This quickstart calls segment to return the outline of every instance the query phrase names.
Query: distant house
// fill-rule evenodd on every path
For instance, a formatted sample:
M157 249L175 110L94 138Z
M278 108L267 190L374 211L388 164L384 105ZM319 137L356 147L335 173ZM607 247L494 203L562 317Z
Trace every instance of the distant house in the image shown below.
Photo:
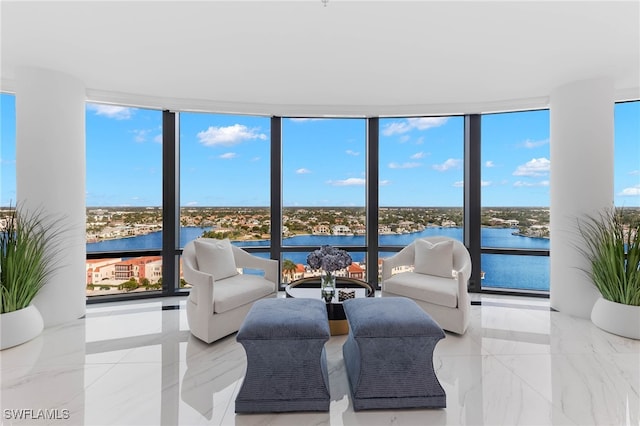
M161 276L161 256L144 256L142 257L134 258L119 262L115 264L115 279L120 280L128 280L132 278L136 279L138 282L145 278L149 279L150 281L154 281L154 272L160 272L159 274L155 276L155 282ZM150 263L154 263L148 272L146 265ZM151 273L153 276L147 276L147 272Z
M353 264L349 265L347 269L349 278L357 279L361 279L361 280L365 278L365 270L357 263L351 263Z
M391 228L387 225L379 225L378 230L379 230L379 234L391 234L392 232Z
M330 227L326 224L320 224L313 227L313 234L316 235L331 235L331 231Z
M333 226L332 231L333 235L352 235L352 233L349 227L344 225L337 225Z
M104 280L111 280L115 278L115 265L122 260L119 258L112 258L110 259L91 259L86 261L86 284L96 284Z
M297 280L303 278L306 270L304 265L302 264L296 264L296 269L293 275L293 280Z

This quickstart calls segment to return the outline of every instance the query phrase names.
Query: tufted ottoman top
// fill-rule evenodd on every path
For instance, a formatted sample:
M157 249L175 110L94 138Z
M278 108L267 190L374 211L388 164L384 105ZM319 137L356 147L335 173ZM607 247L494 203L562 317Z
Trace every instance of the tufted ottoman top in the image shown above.
M347 300L343 302L345 313L354 337L406 337L429 336L444 338L445 334L439 325L411 299L400 297L385 297L383 298L363 298Z
M237 341L250 340L293 339L309 339L324 338L329 339L330 334L326 306L324 302L318 299L292 298L272 298L258 300L251 308L240 328L236 337Z

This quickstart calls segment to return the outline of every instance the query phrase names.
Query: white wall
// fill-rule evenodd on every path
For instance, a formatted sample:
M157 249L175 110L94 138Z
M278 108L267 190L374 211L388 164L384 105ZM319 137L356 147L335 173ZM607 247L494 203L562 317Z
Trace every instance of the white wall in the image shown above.
M581 269L589 269L589 265L578 250L579 239L576 228L577 218L589 214L593 214L612 206L614 193L613 176L614 165L613 150L614 93L612 80L604 77L570 83L558 88L551 94L550 103L551 198L550 215L551 249L550 262L551 266L550 295L551 306L559 311L584 318L590 318L592 306L600 295L588 277Z
M86 303L85 288L85 260L86 256L85 229L85 91L83 83L73 77L55 71L33 68L21 68L16 76L16 169L17 203L30 211L41 209L55 217L63 216L70 229L66 234L63 246L58 254L63 266L48 282L36 297L34 303L41 313L46 327L61 323L84 316Z

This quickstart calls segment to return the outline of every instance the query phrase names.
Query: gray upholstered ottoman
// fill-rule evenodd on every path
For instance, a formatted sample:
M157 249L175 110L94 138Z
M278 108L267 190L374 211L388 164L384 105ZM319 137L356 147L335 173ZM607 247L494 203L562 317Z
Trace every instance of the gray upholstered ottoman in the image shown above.
M329 411L330 400L328 375L324 345L330 338L330 334L325 303L318 299L275 298L258 300L251 308L239 330L236 339L244 347L247 357L247 369L244 380L235 402L235 413L243 413L303 411Z
M363 298L348 300L343 303L345 312L350 328L349 335L343 347L343 354L352 393L354 410L400 408L437 408L446 407L446 395L434 372L432 356L435 346L445 335L440 326L411 299L400 297L388 297L384 298Z

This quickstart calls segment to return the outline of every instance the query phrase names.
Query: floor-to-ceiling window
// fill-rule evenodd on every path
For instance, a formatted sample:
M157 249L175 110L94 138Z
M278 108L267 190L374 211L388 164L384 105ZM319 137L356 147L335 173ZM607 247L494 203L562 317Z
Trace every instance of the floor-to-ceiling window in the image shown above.
M283 273L283 281L304 273L307 253L319 245L315 237L330 238L329 243L349 249L357 263L364 262L367 244L366 233L367 119L282 119L282 161L270 159L271 137L270 118L226 115L181 113L179 186L182 230L180 245L210 230L212 236L233 238L235 244L261 251L258 255L269 256L271 225L268 217L274 207L270 201L274 170L281 173L282 179L281 261L295 260L296 272ZM95 104L87 104L87 282L89 295L127 294L151 294L162 287L162 115L160 111ZM548 290L549 138L549 112L545 110L482 115L482 285L483 289ZM379 120L379 181L371 183L379 193L378 236L381 258L397 250L423 232L451 233L462 239L463 166L463 117L426 117L422 118L384 118ZM619 103L615 107L615 204L639 218L640 214L640 101ZM15 96L2 93L1 207L15 203ZM178 287L180 276L172 277Z
M640 223L640 101L617 103L614 110L614 204L624 225L632 225Z
M617 103L614 110L614 198L615 206L636 211L640 210L640 101Z
M310 251L327 244L348 249L354 263L349 270L339 271L341 275L357 274L360 278L366 268L364 251L367 225L365 212L366 122L362 119L328 119L284 118L282 124L282 240L283 252L280 259L287 265L283 278L285 282L305 273L307 255ZM293 273L293 264L298 272Z
M15 96L8 94L0 94L0 202L0 232L4 231L7 222L7 218L12 214L11 209L15 208L17 200L16 185L16 123Z
M379 141L379 209L378 242L381 247L404 247L417 238L437 235L448 236L463 241L463 211L464 119L460 116L445 117L380 118ZM381 251L380 257L391 256L393 252Z
M551 168L549 142L549 110L543 110L482 115L481 159L482 239L482 269L481 282L483 288L549 291L549 285L549 230L549 174Z
M87 240L87 293L89 297L119 294L135 294L158 291L162 286L162 204L162 123L160 111L102 104L88 103L86 107L86 192L87 220L86 224Z
M8 94L0 94L0 136L1 140L0 149L0 207L5 208L11 206L15 206L17 198L16 197L16 123L15 96Z

